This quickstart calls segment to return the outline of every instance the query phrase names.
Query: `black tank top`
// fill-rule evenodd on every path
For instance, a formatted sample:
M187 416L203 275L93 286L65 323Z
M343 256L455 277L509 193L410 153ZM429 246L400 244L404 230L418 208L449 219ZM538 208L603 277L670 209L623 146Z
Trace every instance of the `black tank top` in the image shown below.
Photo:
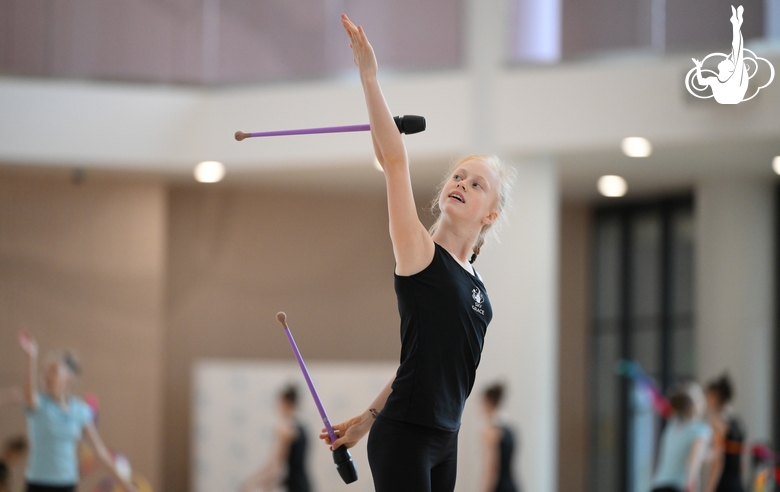
M492 317L492 311L484 285L478 277L465 270L444 248L436 244L433 260L423 271L410 276L395 276L395 285L401 322L401 357L392 391L381 413L383 417L447 431L458 431L465 401L472 389L487 327Z
M744 489L742 485L741 460L741 454L745 439L745 435L739 420L735 417L729 417L727 422L728 426L725 438L726 442L725 444L723 469L721 477L715 492L742 492Z
M506 426L499 427L502 435L499 445L499 474L496 486L494 492L517 492L518 490L513 478L512 469L512 464L515 447L515 441L514 434L510 428Z
M291 442L288 453L287 466L287 476L284 482L286 491L291 492L310 492L310 487L305 467L305 459L307 442L305 431L300 423L296 423L296 438Z

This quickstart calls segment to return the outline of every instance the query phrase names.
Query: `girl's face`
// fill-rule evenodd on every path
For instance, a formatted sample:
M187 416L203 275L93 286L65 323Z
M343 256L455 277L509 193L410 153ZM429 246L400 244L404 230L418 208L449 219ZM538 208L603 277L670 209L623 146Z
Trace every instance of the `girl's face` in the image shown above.
M710 390L711 391L706 391L705 396L706 396L707 406L708 410L712 411L716 411L720 410L721 406L719 397L715 392Z
M45 373L45 382L47 391L51 394L58 396L66 393L69 384L72 378L70 371L57 362L52 362L47 365Z
M492 223L498 216L496 209L500 179L498 175L491 166L480 160L471 159L464 162L456 168L442 190L439 200L439 206L443 214L447 215L450 219L474 224L480 227Z
M483 397L482 402L482 410L484 415L490 417L494 412L496 408L492 401L485 397Z
M278 405L278 409L280 414L284 416L288 416L294 413L295 407L287 399L283 398L279 398Z

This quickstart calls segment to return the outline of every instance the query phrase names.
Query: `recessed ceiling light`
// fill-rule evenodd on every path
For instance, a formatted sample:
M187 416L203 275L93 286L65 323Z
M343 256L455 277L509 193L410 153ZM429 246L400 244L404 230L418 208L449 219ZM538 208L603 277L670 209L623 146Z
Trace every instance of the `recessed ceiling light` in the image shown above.
M221 181L225 174L225 168L222 163L215 161L203 161L196 165L194 172L195 179L199 182L204 183L215 183Z
M652 152L652 148L651 143L647 139L640 137L627 137L622 140L621 147L625 154L630 157L648 157Z
M600 177L597 184L598 191L605 197L621 197L625 195L627 191L627 183L625 179L616 175L605 175Z
M774 157L772 163L772 167L775 173L780 175L780 155Z

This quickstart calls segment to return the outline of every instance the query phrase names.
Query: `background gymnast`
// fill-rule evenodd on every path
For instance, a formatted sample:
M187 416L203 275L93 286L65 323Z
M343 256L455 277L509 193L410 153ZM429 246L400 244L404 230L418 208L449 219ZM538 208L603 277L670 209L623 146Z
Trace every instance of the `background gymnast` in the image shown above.
M652 492L695 492L699 490L699 484L702 467L712 435L712 429L702 418L704 407L703 397L701 387L695 382L676 388L669 400L672 413L667 421L660 439L657 466L652 482Z
M17 436L9 439L5 442L0 457L0 492L10 492L12 482L10 476L10 471L16 466L17 462L24 460L27 450L27 441L25 437L21 436Z
M730 404L734 395L733 385L728 375L724 374L707 384L706 393L707 405L710 417L709 421L714 433L712 450L709 460L710 464L705 484L704 492L743 492L744 488L742 483L743 469L743 463L742 459L746 440L746 433L741 421Z
M504 384L496 383L484 389L482 401L482 408L488 424L482 433L483 443L484 470L481 491L486 492L519 492L513 476L512 465L516 444L515 434L509 426L501 417L499 409L503 400L505 391Z
M376 492L452 491L455 485L457 461L457 438L464 404L472 388L492 310L483 282L472 266L490 228L494 225L506 203L513 171L493 156L471 156L460 159L442 185L434 203L440 215L429 232L420 222L413 196L406 149L378 83L375 54L362 28L356 26L344 15L342 21L351 42L355 63L358 68L368 111L375 154L384 171L388 196L389 228L396 265L394 278L401 322L401 361L396 373L365 412L334 427L339 436L332 446L352 446L370 430L367 450ZM330 443L324 431L320 437Z
M305 464L307 444L305 430L297 417L297 391L295 387L289 386L280 393L278 408L280 419L277 426L274 447L271 458L268 463L249 478L241 488L242 492L250 492L260 488L264 490L275 490L277 486L281 484L286 492L310 492L311 489Z
M19 344L27 358L27 369L24 384L24 406L30 447L25 475L27 492L75 492L79 481L77 447L82 438L86 438L102 462L109 470L115 481L127 492L137 492L135 487L121 476L109 451L104 444L94 424L92 411L83 400L71 394L73 383L80 371L78 363L73 355L68 352L62 352L48 359L45 366L44 391L37 390L38 343L29 333L21 332L19 336Z

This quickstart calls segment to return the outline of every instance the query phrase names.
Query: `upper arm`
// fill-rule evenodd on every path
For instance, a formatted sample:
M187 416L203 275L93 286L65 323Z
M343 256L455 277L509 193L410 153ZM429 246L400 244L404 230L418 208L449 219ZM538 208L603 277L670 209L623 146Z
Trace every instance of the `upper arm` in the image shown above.
M483 443L484 447L483 451L487 459L491 461L497 457L500 438L500 430L494 427L491 427L484 430L483 435Z
M36 390L33 392L25 392L24 396L22 401L24 405L24 410L27 412L34 412L38 410L39 406L39 396Z
M295 430L289 426L285 425L280 425L277 431L276 448L275 446L274 458L278 463L282 463L287 459L290 445L295 437Z
M484 469L483 474L485 487L490 488L494 486L499 470L499 466L498 447L500 439L500 431L496 428L492 426L483 431L482 439L483 443Z
M388 197L388 206L389 226L394 255L396 262L396 274L403 276L412 275L421 271L429 265L433 257L435 248L432 238L419 219L411 185L408 163L404 162L400 165L386 166L387 171L385 175Z

